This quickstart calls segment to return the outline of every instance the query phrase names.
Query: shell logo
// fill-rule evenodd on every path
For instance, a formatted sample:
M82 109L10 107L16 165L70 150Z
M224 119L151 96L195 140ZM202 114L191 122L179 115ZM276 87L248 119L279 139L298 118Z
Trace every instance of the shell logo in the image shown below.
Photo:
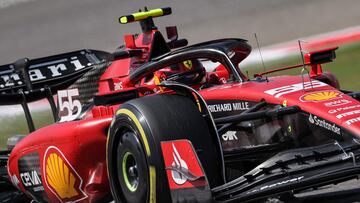
M332 91L322 91L320 92L310 93L302 96L300 99L302 101L315 102L331 100L333 99L340 98L342 97L340 92Z
M81 189L82 184L82 180L80 176L76 172L66 159L59 149L55 147L49 147L46 151L44 159L44 167L45 181L47 185L51 192L55 194L61 202L78 202L88 197Z

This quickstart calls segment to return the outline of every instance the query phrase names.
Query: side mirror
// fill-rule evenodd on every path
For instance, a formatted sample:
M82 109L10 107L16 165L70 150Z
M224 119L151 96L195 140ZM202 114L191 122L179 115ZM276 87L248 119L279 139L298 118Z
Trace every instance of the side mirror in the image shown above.
M170 41L174 41L178 39L178 34L177 27L175 26L168 26L170 27L166 27L167 37Z
M313 77L315 77L322 74L323 73L321 64L332 62L336 57L335 50L339 49L337 48L339 47L332 47L334 48L330 48L316 51L310 52L305 54L304 59L305 59L305 63L311 66L310 76Z
M176 26L169 26L171 27L166 27L167 37L167 38L171 41L166 44L170 47L168 48L172 49L186 46L188 45L188 41L185 39L178 39L178 35L177 28Z
M321 64L331 62L336 58L336 55L335 50L339 49L337 48L339 47L334 47L332 48L327 49L311 52L306 54L305 56L305 60L307 63L310 62L310 64Z

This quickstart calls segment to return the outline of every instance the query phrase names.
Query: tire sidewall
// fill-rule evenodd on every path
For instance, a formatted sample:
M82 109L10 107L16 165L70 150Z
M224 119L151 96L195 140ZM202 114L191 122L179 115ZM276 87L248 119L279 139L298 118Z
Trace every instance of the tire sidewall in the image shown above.
M116 134L120 135L116 149L116 166L117 176L117 180L121 187L120 191L126 203L142 203L147 202L148 195L149 175L148 170L148 165L145 154L143 146L139 139L139 134L138 130L130 118L125 115L120 115L118 118L116 128ZM122 166L123 162L123 158L126 152L130 152L133 156L137 164L137 168L139 175L139 183L136 190L132 192L128 189L125 183ZM134 133L126 133L126 131L131 131Z

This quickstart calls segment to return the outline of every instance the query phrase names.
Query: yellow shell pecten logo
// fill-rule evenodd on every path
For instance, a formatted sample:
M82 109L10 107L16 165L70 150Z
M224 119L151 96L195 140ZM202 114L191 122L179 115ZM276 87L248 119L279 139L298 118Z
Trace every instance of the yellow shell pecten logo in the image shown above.
M74 175L70 172L68 167L59 156L55 153L51 153L48 158L47 160L46 167L46 172L47 170L46 176L48 183L58 194L62 199L69 198L71 198L78 195L78 193L75 188L75 179Z
M87 197L85 193L81 189L82 180L78 174L77 174L64 157L62 153L56 148L49 147L45 155L44 165L45 169L45 175L47 185L52 192L63 202L76 202L81 200Z
M305 101L324 101L333 99L341 97L340 93L335 91L322 91L320 92L312 93L302 96L302 100Z

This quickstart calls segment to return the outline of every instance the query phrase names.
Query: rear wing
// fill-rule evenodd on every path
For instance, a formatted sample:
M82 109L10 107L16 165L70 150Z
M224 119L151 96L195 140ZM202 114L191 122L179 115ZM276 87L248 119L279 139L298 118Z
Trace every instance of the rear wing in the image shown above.
M78 85L83 81L78 79L85 77L87 73L92 74L101 74L103 69L99 69L99 65L101 66L111 61L134 57L142 54L142 50L118 50L113 53L103 52L105 51L89 50L86 49L42 58L30 60L25 58L17 61L11 64L0 66L0 105L6 105L21 104L24 111L30 133L35 130L34 124L27 103L45 98L49 101L55 122L58 122L58 113L53 96L58 90L65 89L73 85ZM87 77L91 79L93 76ZM84 96L90 96L86 94Z
M11 64L0 66L0 105L4 105L21 104L24 111L30 133L36 130L28 106L28 102L30 102L45 98L49 101L54 119L55 123L58 119L57 108L54 101L53 94L59 90L67 88L89 71L94 68L95 65L100 63L105 60L111 59L113 56L107 52L91 50L81 50L72 52L36 59L30 60L26 58L17 61Z
M92 50L82 50L31 60L25 59L21 59L11 64L0 66L0 105L4 105L21 104L25 98L28 103L39 99L46 98L46 91L56 92L57 90L66 88L69 86L80 77L92 68L94 64L98 64L102 60L106 58L109 54L105 52Z

